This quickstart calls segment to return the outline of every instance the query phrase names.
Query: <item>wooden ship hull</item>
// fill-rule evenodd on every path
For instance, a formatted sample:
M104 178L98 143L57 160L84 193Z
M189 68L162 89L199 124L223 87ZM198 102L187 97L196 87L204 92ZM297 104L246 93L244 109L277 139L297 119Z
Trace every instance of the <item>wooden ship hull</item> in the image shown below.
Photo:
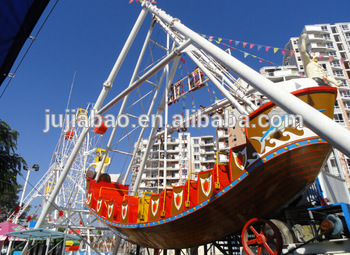
M177 249L195 246L214 241L229 234L239 232L247 221L255 217L269 218L277 212L285 207L303 193L316 179L322 166L330 151L331 147L328 143L302 124L300 120L295 122L292 126L272 127L268 125L261 127L261 116L271 116L275 114L282 116L287 116L283 110L270 101L249 115L249 123L243 131L246 138L246 143L230 149L229 164L223 164L217 163L213 169L198 173L197 180L188 180L184 186L171 187L160 194L146 193L139 196L133 196L129 191L129 187L116 183L105 181L98 181L88 178L88 188L86 200L86 206L93 215L103 222L116 229L124 239L143 247L170 249ZM335 88L327 87L312 87L293 92L294 95L329 117L333 118L333 111L337 93ZM287 119L282 117L282 122L287 123Z

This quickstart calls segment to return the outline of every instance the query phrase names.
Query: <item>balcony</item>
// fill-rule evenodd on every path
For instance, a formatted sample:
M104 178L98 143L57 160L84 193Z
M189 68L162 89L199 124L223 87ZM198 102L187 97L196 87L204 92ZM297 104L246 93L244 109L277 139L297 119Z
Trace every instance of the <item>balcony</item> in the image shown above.
M319 34L309 34L308 36L308 40L310 43L313 42L324 42L324 43L328 42L332 42L331 38L326 38L325 35Z
M319 26L314 26L309 25L305 26L304 32L308 34L327 34L330 32L327 30L323 29Z

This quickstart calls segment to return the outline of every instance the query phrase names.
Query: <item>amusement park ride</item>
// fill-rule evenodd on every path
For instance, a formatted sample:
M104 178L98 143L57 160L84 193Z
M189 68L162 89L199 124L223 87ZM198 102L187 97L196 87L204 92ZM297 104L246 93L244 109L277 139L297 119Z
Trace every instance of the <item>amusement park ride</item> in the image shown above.
M337 89L309 78L301 78L279 83L273 83L233 57L230 53L219 48L152 4L144 1L141 12L95 104L76 118L83 117L85 123L93 123L94 116L104 116L99 126L84 125L81 129L73 128L63 133L52 162L52 167L59 170L59 175L52 171L44 177L43 183L53 183L47 189L48 198L35 228L43 227L54 205L66 211L65 205L72 205L84 195L85 206L92 215L112 229L122 238L141 247L160 249L180 249L189 248L216 241L226 236L235 235L241 237L240 243L247 254L282 254L283 245L297 242L294 234L280 221L266 220L275 217L281 220L280 213L314 183L333 146L350 157L350 132L332 121L334 105L337 95ZM167 186L165 180L161 193L146 192L139 194L139 187L148 156L154 142L161 141L166 156L169 135L184 128L168 122L169 116L177 111L181 116L180 100L201 90L208 83L212 84L224 98L201 108L203 114L214 116L222 114L224 108L233 107L238 117L244 115L243 128L236 126L236 131L245 139L242 143L232 147L227 151L229 163L221 163L218 156L212 169L195 173L189 171L185 185ZM313 241L334 237L342 240L344 252L349 246L349 206L342 204L338 206L331 206L332 216L312 218L319 229L311 241L296 245L295 251L299 245L306 247ZM128 86L105 105L105 99L112 86L126 56L148 13L152 16L150 26ZM134 162L136 152L146 131L149 131L148 142L133 187L126 184ZM61 205L63 184L67 179L77 182L79 188ZM111 123L107 117L118 102L120 106L115 119L122 116L130 120L127 127L121 124L108 127ZM157 117L151 128L141 123L139 113L146 113L142 120L150 120L153 114L164 117L164 123ZM201 120L198 111L183 119L187 128ZM184 59L193 63L193 72L184 74L179 67ZM97 139L110 134L105 149L97 149ZM164 33L164 38L152 39L152 32L157 24ZM278 116L280 126L273 126L266 122L266 117ZM121 144L121 140L128 140L131 152L115 148ZM327 214L326 208L308 210ZM129 162L123 173L123 156ZM149 47L153 50L146 62L146 52ZM116 134L122 130L125 136L118 140ZM254 99L258 94L265 100L258 102ZM163 169L165 178L167 161L165 156ZM69 153L59 151L63 148L69 148ZM131 144L131 137L135 137L136 144ZM303 122L293 116L302 116ZM121 170L113 174L112 169ZM134 101L131 95L138 95Z

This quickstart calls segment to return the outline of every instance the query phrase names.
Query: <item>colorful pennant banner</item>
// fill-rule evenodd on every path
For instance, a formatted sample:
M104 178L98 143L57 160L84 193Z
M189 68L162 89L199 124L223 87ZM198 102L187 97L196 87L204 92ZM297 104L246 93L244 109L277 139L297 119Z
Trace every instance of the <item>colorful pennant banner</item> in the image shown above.
M236 48L241 42L244 49L249 43L249 49L253 49L255 45L260 52L261 48L265 48L266 53L267 52L272 48L275 55L280 49L283 56L284 55L285 55L288 51L291 56L293 56L295 52L292 50L285 49L263 45L256 44L252 43L237 41L235 40L218 37L210 36L206 36L205 34L201 34L202 37L206 38L210 41L216 40L216 43L226 46L243 53L245 58L248 56L251 56L258 59L260 63L264 62L264 61L272 65L274 65L275 64L270 61L268 61L246 52L237 49L231 46L233 42L234 43L235 43ZM224 44L223 40L228 41L228 44Z

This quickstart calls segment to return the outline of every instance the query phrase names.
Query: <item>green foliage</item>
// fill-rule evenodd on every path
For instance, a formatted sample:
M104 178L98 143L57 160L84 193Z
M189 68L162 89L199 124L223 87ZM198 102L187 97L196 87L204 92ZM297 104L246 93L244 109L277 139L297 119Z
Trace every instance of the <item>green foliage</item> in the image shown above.
M17 182L17 174L21 174L20 171L23 165L26 164L25 160L18 154L16 153L17 147L17 141L19 134L17 130L12 130L8 124L4 121L0 119L0 195L0 203L1 213L8 213L8 211L13 211L18 199L17 193L21 187Z

